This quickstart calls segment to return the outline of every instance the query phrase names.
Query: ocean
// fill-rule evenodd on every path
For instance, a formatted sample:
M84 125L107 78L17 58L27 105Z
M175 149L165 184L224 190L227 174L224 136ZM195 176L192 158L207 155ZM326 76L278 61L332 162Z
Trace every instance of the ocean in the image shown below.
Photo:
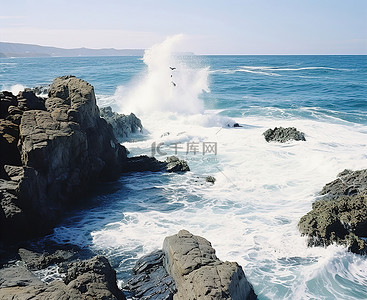
M150 173L134 173L121 176L116 182L102 184L88 206L70 212L64 221L55 228L53 233L43 239L64 243L71 243L107 256L116 270L120 286L129 278L132 266L139 257L161 247L165 237L186 229L209 240L221 260L236 261L242 266L260 299L367 299L367 257L348 253L344 247L333 245L326 248L319 247L307 248L306 237L301 237L297 227L298 220L308 212L323 186L336 178L337 174L347 168L354 170L367 168L367 56L181 56L172 54L170 45L165 42L147 51L144 57L0 58L0 89L17 92L25 87L48 84L57 76L72 74L94 85L98 103L101 107L110 105L120 113L134 112L142 121L145 131L123 142L132 155L147 154L163 160L168 155L176 155L188 162L192 171L184 174ZM306 142L267 143L261 133L277 126L294 127L305 133ZM217 179L214 185L204 181L209 174ZM235 122L241 126L233 129Z

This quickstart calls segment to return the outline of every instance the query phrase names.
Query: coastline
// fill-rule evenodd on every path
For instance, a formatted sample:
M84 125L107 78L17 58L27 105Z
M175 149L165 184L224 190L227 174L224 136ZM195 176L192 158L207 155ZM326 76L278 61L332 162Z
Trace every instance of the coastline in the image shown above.
M235 193L235 187L230 183L226 183L227 180L220 172L216 171L214 166L211 170L207 165L206 174L213 174L217 180L212 189L213 198L216 191L218 200L223 198L225 192L227 192L227 199L230 194L232 199L242 199L248 202L243 205L242 213L245 217L246 211L246 206L251 209L254 205L249 199L257 195L252 193L250 187L253 186L261 189L263 185L269 185L275 180L271 178L277 172L271 173L268 175L260 170L257 171L251 168L251 163L257 155L263 156L268 165L275 167L283 163L288 164L287 168L276 168L278 174L282 174L283 178L278 178L274 181L285 191L281 194L273 187L275 191L272 195L274 195L274 201L282 198L284 204L276 202L273 207L273 214L276 218L273 223L280 221L277 227L281 232L286 226L293 234L293 226L296 230L296 224L287 224L289 221L286 215L277 211L276 204L282 205L283 208L290 207L292 201L296 203L303 201L303 204L296 207L296 212L300 217L309 209L310 203L314 201L314 196L312 193L320 190L325 183L334 179L336 175L346 167L356 170L359 158L361 155L357 146L363 143L362 134L358 134L352 131L352 123L345 122L340 126L334 123L330 124L316 122L305 120L300 123L297 119L296 126L306 134L307 144L290 143L283 146L274 144L268 145L267 151L260 151L258 155L251 154L246 147L246 145L258 151L259 147L256 147L255 142L265 141L261 134L269 127L273 128L279 124L284 126L293 125L295 119L286 121L278 120L275 122L271 119L264 121L266 118L259 118L255 116L244 118L235 119L244 127L235 129L236 131L229 130L224 129L219 132L221 138L219 162L223 161L224 155L224 151L228 151L231 140L233 146L233 137L246 139L242 142L236 143L236 147L244 150L247 163L241 162L240 157L233 162L229 162L227 157L222 164L217 164L218 167L223 167L224 163L229 164L223 171L232 181L236 186L240 186L244 179L249 188L245 193ZM201 225L195 228L195 221L186 220L174 211L185 206L177 206L176 208L172 205L170 209L173 209L172 219L177 218L178 222L189 224L190 231L208 238L211 241L215 241L215 248L217 248L221 257L239 257L242 265L248 264L248 260L244 259L238 254L234 254L241 247L237 247L235 243L229 244L230 241L236 241L241 236L240 233L227 233L227 236L223 234L230 223L235 228L239 228L245 224L251 224L251 219L247 220L246 217L241 220L236 216L236 213L231 215L232 220L228 219L225 221L218 217L216 221L219 225L215 231L208 226L213 226L213 222L210 218L215 215L211 211L209 206L204 203L208 225L196 219L196 223ZM156 244L160 244L160 240L156 242L151 240L168 235L163 231L157 230L161 222L154 221L150 223L154 230L154 237L148 237L144 234L137 240L136 244L148 247L142 251L148 251L150 242L154 248ZM103 251L103 248L98 247L104 243L109 242L108 238L109 230L114 228L107 226L107 231L92 229L93 235L92 239L86 241L89 243L94 243L93 247L99 251ZM306 260L308 256L327 255L345 255L341 249L336 251L333 246L330 248L317 250L305 250L309 253L302 258ZM133 214L131 208L126 205L126 215L122 218L136 218L136 224L143 225L146 220L143 215L138 212ZM133 233L134 227L136 236L140 229L127 221L126 222L126 230L121 240L127 239L129 236L131 240L135 241ZM180 125L178 121L172 123L170 130L171 135L162 139L166 142L173 138L177 139L176 134ZM292 254L297 255L297 251L284 252L284 249L276 246L268 249L274 249L282 252L277 256L272 256L275 262L283 256L287 257ZM128 186L132 184L143 187L145 181L150 180L150 177L144 175L142 181L134 183L133 179L122 179L123 185ZM243 253L255 253L251 248L247 251L249 242L251 246L251 238L257 238L249 231L245 241L240 242L247 248ZM258 217L266 230L273 228L266 224L272 222L270 216L266 219L266 215L259 212ZM149 152L150 140L145 143L127 143L134 146L132 152L138 154L137 148L142 147ZM316 186L312 189L304 189L304 193L300 194L294 187L309 183ZM349 140L350 148L349 152L342 153L341 150L342 145L346 144L341 137L347 135ZM168 205L163 199L163 203L157 204L146 202L147 205L153 206L153 208L158 210L160 206L163 211L167 210ZM302 153L313 154L317 153L316 151L320 151L320 155L313 155L308 163L300 161L300 157L302 157ZM323 160L333 153L332 151L336 151L337 155L332 155L335 165L332 164L332 161L323 163ZM321 161L329 174L324 174L316 168ZM114 194L110 198L124 197L133 193L131 188L128 193ZM348 153L355 151L356 162L346 163L350 161ZM194 170L206 165L200 163L193 160L192 162ZM296 172L309 176L310 173L315 177L320 177L314 179L297 176ZM153 212L146 215L153 221L159 214ZM164 129L160 129L156 126L155 136L159 137ZM257 241L265 248L269 246L266 240ZM263 200L259 199L257 201L263 201L269 205L273 205L264 196ZM219 207L220 212L227 217L229 216L223 208ZM200 133L201 136L209 135L210 128L207 128L205 133ZM233 176L233 174L228 172L231 168L236 170L237 174ZM232 249L227 250L226 244L234 248L233 254L230 252ZM205 199L211 198L210 193L206 191ZM186 212L185 218L194 217L194 214L188 215ZM101 222L102 228L109 222L106 219L106 223ZM222 235L226 239L218 239L217 235ZM119 219L112 217L109 220L113 222ZM174 189L167 188L174 196ZM56 238L67 237L65 233ZM187 136L188 140L192 134L188 131ZM194 122L193 119L188 119L189 124ZM118 206L112 207L112 209L122 209ZM312 148L316 149L315 153L310 152ZM191 193L190 188L187 188L189 196ZM292 200L287 194L294 195ZM178 226L173 225L171 232ZM149 122L147 128L153 128ZM74 229L70 229L72 230L70 235L74 235ZM261 254L261 247L256 251ZM258 230L257 235L261 236L261 232ZM249 175L245 174L247 169L250 173ZM75 222L76 226L80 226L79 222ZM331 145L330 147L322 146L327 144ZM188 176L183 176L185 182ZM219 129L213 128L214 133ZM223 194L219 193L224 187ZM136 253L143 253L140 249ZM321 155L323 150L326 155ZM190 185L195 185L193 180ZM104 234L107 239L102 239ZM291 234L292 240L296 239ZM230 190L226 187L230 184ZM229 204L223 201L223 205ZM287 240L283 241L287 246ZM194 201L193 206L197 208ZM75 230L82 233L86 226L82 231ZM314 132L318 127L319 131ZM62 234L63 229L59 228ZM254 126L259 126L257 130ZM288 168L291 164L293 168ZM171 218L167 220L171 223ZM282 236L280 233L277 238ZM142 118L145 124L145 118ZM152 187L154 192L154 183ZM275 242L276 238L271 240ZM179 138L187 138L182 136ZM275 160L271 160L272 156ZM239 167L235 167L237 163ZM257 185L255 181L259 181ZM223 225L223 229L219 228ZM134 203L134 198L131 202ZM294 206L292 211L295 211ZM247 228L242 229L247 231ZM263 196L267 194L262 193ZM129 202L131 200L129 195ZM140 242L146 240L147 242ZM345 159L344 163L341 162Z

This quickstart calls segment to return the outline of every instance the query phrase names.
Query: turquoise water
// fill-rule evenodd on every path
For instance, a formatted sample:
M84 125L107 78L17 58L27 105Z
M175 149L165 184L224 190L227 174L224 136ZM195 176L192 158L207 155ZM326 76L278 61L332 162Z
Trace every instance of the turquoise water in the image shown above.
M139 256L161 247L164 237L184 228L211 241L220 259L239 261L260 299L367 299L367 259L347 252L343 247L307 248L306 239L300 236L297 227L298 219L309 211L323 185L332 180L345 168L356 169L367 168L367 56L202 56L169 58L165 61L156 54L150 60L139 57L28 58L0 59L0 88L11 90L51 83L54 77L70 74L80 77L94 85L99 106L110 105L122 112L135 112L142 120L146 132L123 143L133 154L150 154L152 142L164 142L166 153L174 154L171 146L178 142L182 147L177 155L187 160L192 171L186 174L129 174L110 184L105 184L90 206L79 212L73 212L47 239L73 243L108 256L116 270L121 285L128 277L131 267ZM266 143L262 135L265 130L277 126L295 126L306 134L307 142L291 142L283 145ZM186 144L194 141L201 146L203 142L217 143L218 154L209 156L187 153ZM213 175L217 180L214 186L204 183L205 175ZM242 128L227 128L235 122L241 123ZM178 69L172 73L167 66L174 65Z

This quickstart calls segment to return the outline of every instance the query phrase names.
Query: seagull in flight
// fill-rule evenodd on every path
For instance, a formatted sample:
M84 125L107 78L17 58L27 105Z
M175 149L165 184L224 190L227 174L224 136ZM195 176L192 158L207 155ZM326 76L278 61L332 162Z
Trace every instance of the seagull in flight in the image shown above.
M177 68L175 67L170 67L171 70L175 70Z

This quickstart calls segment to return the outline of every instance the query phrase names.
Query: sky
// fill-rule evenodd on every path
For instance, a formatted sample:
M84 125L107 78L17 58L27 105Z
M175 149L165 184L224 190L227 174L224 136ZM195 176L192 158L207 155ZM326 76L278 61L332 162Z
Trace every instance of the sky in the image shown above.
M162 41L168 36L183 33L185 37L179 51L190 51L196 54L367 54L367 0L207 0L85 0L1 0L0 9L0 41L26 43L67 48L85 47L90 48L144 49Z

